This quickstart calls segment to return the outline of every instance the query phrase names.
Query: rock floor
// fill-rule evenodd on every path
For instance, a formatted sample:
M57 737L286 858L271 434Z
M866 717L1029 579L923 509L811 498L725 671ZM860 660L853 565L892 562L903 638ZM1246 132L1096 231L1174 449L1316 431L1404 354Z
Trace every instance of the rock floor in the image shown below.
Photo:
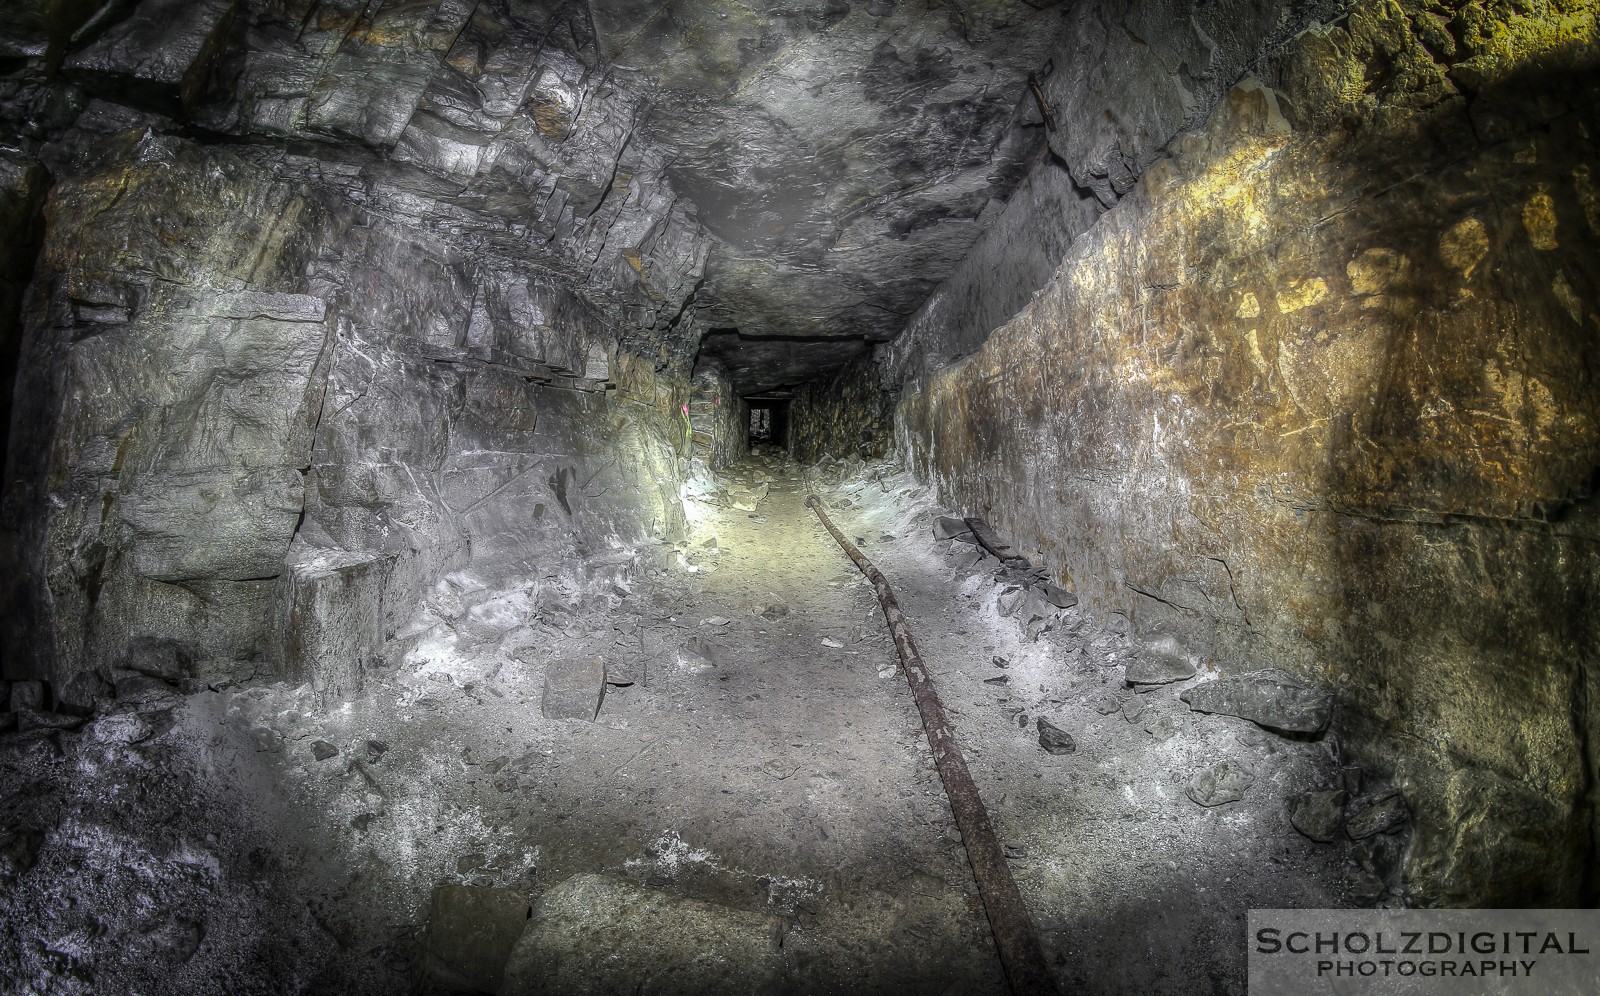
M9 993L384 993L410 991L423 966L430 895L441 883L517 890L536 903L586 874L614 883L620 917L654 894L695 899L746 923L775 923L764 986L777 993L1006 993L960 841L872 591L802 503L807 488L796 466L766 454L701 484L689 541L595 556L580 575L464 572L442 582L401 660L358 701L322 709L308 689L258 684L179 695L155 686L78 730L39 730L0 737L6 840L0 873L0 974ZM1205 661L1198 677L1135 695L1122 679L1133 649L1125 635L1068 609L1027 625L1002 614L997 562L962 542L933 540L933 501L894 468L876 467L846 480L813 480L837 523L891 580L921 645L1064 990L1091 993L1243 992L1245 915L1249 909L1370 904L1375 881L1351 861L1349 845L1314 844L1289 826L1284 798L1338 780L1332 740L1282 737L1241 719L1190 712L1178 691L1228 669ZM594 722L544 719L539 699L548 667L600 656L612 680ZM596 931L613 969L653 993L650 930ZM1185 793L1193 777L1229 758L1249 774L1241 799L1206 809ZM1046 754L1035 725L1041 717L1073 736L1074 754Z

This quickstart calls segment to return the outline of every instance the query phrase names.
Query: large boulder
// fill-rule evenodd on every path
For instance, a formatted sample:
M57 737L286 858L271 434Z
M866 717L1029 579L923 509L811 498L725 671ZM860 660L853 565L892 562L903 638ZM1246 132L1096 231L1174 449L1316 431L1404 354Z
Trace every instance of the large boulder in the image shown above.
M500 996L602 996L620 996L640 992L710 996L753 996L778 992L785 969L781 943L785 928L782 919L645 889L605 875L583 874L569 879L542 896L506 967Z

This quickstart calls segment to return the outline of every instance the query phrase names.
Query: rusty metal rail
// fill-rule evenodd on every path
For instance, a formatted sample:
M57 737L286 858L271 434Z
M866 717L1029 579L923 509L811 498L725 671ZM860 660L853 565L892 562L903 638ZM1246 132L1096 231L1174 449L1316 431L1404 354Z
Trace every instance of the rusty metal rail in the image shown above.
M831 522L813 493L804 502L873 585L892 635L967 854L1011 991L1018 996L1052 996L1059 992L1044 957L1038 935L1010 871L986 809L969 772L935 688L892 589L882 574Z

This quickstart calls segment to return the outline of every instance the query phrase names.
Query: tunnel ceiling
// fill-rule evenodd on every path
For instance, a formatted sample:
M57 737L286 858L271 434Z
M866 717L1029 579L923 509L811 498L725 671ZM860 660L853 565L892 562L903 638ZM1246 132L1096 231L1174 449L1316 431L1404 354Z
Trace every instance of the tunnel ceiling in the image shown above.
M734 330L713 330L704 336L701 343L701 357L713 357L729 370L737 390L742 396L761 395L776 398L788 397L793 388L867 353L867 339L772 337L744 336Z
M439 233L486 268L542 268L601 307L624 341L639 328L691 355L699 329L736 328L751 336L846 338L851 350L786 350L784 382L825 373L855 354L862 339L887 340L958 262L1046 144L1041 117L1026 80L1044 69L1063 21L1047 0L974 0L962 4L865 0L745 5L727 0L426 0L412 3L323 0L155 0L78 11L53 0L21 0L0 13L0 56L23 68L0 94L0 121L70 169L131 127L227 145L344 200ZM772 354L770 347L729 365L741 388Z
M713 241L702 302L709 322L760 336L890 337L975 241L985 205L1007 196L1044 142L1026 80L1046 59L1058 19L1019 0L986 0L962 5L886 2L830 2L760 7L710 0L651 5L621 0L595 0L594 15L602 56L616 75L653 94L649 131L672 149L671 177L677 190L692 199Z

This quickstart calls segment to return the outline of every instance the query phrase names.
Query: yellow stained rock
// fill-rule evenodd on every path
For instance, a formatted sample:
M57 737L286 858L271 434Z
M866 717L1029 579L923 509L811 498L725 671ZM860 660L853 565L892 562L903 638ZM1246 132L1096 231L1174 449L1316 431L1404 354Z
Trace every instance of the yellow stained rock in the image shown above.
M1446 264L1460 272L1463 281L1469 280L1487 253L1489 246L1487 235L1482 222L1475 217L1469 217L1458 223L1446 232L1440 239L1440 252Z
M1291 281L1286 288L1278 291L1276 295L1277 304L1281 313L1288 314L1319 303L1328 296L1328 288L1324 279L1319 276L1303 280Z
M1522 215L1524 226L1534 247L1541 250L1554 250L1560 246L1556 236L1557 222L1554 199L1550 195L1547 188L1541 184L1536 192L1524 205Z

